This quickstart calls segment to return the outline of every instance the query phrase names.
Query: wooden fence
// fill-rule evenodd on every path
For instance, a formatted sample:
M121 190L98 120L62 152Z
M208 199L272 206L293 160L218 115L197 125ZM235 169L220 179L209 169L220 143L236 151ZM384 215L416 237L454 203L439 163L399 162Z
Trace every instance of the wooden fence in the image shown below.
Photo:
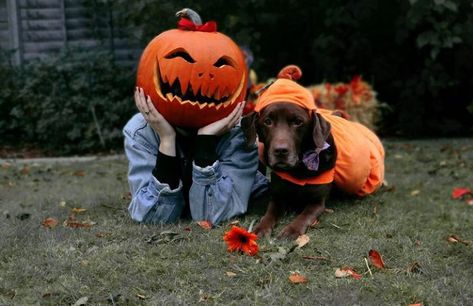
M113 9L101 11L99 15L85 5L83 0L0 0L0 49L11 54L13 64L20 65L27 61L47 55L67 47L75 47L87 50L94 49L107 49L114 53L116 61L125 64L135 64L140 52L137 42L119 28L114 25Z

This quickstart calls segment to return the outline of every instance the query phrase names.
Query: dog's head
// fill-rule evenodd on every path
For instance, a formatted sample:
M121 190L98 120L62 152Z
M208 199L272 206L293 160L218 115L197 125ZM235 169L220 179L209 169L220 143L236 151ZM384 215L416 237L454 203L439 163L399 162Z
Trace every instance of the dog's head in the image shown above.
M318 114L314 111L310 111L293 103L287 102L276 102L265 107L258 113L253 113L244 118L242 125L244 131L247 138L248 144L254 144L257 134L259 141L264 144L264 155L265 163L272 169L285 171L293 169L301 162L303 153L307 150L314 149L322 149L330 133L330 124Z

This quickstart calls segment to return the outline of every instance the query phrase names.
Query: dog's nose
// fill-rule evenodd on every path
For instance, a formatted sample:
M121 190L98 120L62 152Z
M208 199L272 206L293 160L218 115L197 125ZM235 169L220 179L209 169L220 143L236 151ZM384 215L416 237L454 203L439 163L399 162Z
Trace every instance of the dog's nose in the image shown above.
M282 147L278 147L274 148L274 152L275 156L280 157L284 157L288 155L289 151L287 147L280 146Z

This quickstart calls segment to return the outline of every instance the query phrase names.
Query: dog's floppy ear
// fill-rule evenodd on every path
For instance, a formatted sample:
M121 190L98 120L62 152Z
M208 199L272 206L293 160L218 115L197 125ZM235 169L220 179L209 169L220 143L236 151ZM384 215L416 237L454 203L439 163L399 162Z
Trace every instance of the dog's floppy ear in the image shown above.
M315 111L313 111L313 140L315 144L316 148L321 149L323 148L326 141L330 133L331 126L329 122L326 120L319 114Z
M246 147L251 149L254 145L256 141L257 132L256 131L256 126L258 118L258 113L254 111L241 118L241 127L244 134L246 138Z

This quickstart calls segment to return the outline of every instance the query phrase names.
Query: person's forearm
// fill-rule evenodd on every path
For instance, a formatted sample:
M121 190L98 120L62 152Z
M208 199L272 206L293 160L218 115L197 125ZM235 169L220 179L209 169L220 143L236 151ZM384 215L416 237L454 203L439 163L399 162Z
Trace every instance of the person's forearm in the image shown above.
M175 138L174 136L170 136L168 137L164 137L160 139L159 150L162 153L169 156L176 156L176 145Z

